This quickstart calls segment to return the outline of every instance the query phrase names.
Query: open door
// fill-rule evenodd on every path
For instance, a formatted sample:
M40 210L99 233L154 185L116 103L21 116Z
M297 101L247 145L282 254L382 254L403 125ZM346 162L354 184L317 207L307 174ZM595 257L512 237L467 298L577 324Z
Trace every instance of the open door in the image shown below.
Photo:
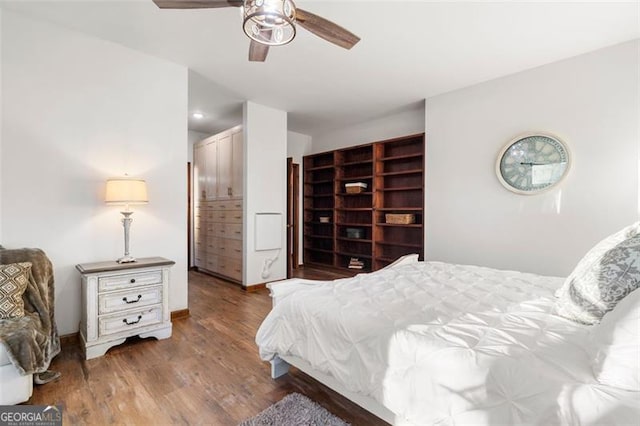
M291 278L293 269L297 269L299 265L298 263L299 255L299 199L300 195L299 188L299 164L293 163L293 158L288 158L287 161L287 278Z

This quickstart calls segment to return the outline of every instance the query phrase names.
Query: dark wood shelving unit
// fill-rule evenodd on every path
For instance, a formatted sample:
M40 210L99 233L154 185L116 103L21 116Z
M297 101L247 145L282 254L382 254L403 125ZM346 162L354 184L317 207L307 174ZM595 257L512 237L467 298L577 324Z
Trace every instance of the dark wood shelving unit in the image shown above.
M400 138L376 145L375 178L375 186L378 192L376 208L373 268L378 269L383 268L400 256L411 253L419 253L420 260L424 258L424 156L425 152L424 135L417 135L412 137ZM386 214L411 214L415 216L415 222L406 224L387 223Z
M304 157L304 264L347 268L354 257L362 263L364 272L382 268L403 254L418 253L422 259L424 255L424 134L419 134L312 155ZM415 224L398 224L386 223L386 214L415 214ZM346 183L363 183L367 185L360 193L346 193ZM320 221L321 216L329 217L329 223Z

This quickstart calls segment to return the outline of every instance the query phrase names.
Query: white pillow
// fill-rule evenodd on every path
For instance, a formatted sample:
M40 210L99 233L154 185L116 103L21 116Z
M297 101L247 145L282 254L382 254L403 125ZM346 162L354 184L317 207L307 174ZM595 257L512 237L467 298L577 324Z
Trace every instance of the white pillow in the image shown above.
M640 290L635 290L618 303L614 309L605 315L599 325L594 326L590 336L590 344L588 349L592 358L591 365L595 376L600 383L622 389L634 391L640 391Z

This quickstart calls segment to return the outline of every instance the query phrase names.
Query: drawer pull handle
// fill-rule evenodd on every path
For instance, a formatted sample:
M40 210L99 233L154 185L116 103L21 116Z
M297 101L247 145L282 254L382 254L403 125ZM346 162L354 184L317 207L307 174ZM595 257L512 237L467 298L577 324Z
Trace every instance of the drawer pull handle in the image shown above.
M221 215L220 217L221 219L225 219L227 217L225 215Z
M241 234L241 231L236 231L235 234Z
M140 322L142 318L142 315L138 315L137 319L136 321L128 322L127 318L123 319L123 323L125 323L127 325L134 325Z
M235 252L242 252L242 250L240 249L235 249Z
M132 284L136 282L135 278L133 278L130 280L130 284L131 282Z
M127 297L123 297L123 299L122 299L125 303L130 304L139 302L142 297L143 296L139 294L136 300L130 300L132 301L127 300Z

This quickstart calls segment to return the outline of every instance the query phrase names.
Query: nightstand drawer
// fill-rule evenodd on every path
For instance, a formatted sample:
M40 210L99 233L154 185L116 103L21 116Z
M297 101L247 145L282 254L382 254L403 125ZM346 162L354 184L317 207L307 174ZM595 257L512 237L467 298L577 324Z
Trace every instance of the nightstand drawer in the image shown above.
M141 307L162 303L162 286L156 286L148 288L135 289L113 293L103 294L99 295L98 300L99 298L98 314L102 314L140 308Z
M129 332L134 329L156 324L162 322L162 306L155 306L147 309L131 311L125 314L113 315L99 318L99 336L114 334L125 332Z
M161 269L155 271L151 271L139 273L133 273L103 277L98 278L98 291L103 292L141 286L156 284L162 284L163 280Z

